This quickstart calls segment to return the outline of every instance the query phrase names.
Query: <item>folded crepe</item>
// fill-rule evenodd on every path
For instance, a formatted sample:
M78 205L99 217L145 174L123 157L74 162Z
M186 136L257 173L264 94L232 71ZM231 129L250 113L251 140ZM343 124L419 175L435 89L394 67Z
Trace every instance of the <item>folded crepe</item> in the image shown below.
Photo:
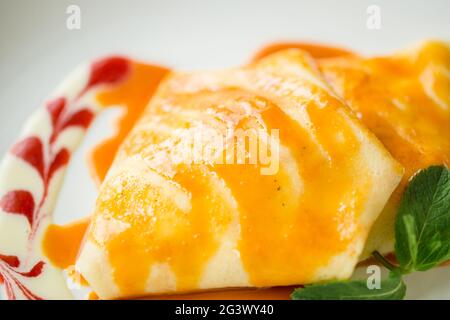
M91 224L77 262L76 267L101 298L119 298L153 294L177 293L229 287L262 287L310 283L327 280L348 278L352 274L372 225L401 179L403 170L371 132L366 129L323 80L310 56L299 50L289 50L274 54L248 66L219 72L203 73L173 73L163 82L141 118L122 145L100 190Z
M345 101L367 127L375 134L388 150L405 168L405 175L371 231L362 257L366 257L375 250L385 253L392 252L394 245L394 222L400 199L410 177L420 169L433 165L450 165L450 46L445 42L430 41L387 57L364 58L348 55L344 57L319 60L319 66L329 84Z

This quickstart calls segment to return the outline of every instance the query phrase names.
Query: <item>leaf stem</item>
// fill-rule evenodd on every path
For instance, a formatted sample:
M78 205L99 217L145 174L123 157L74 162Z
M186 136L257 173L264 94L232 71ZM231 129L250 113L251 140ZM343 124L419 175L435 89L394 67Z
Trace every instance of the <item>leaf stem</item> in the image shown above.
M381 254L377 251L372 252L372 254L377 261L378 261L385 267L391 271L394 271L399 268L393 264L389 261Z

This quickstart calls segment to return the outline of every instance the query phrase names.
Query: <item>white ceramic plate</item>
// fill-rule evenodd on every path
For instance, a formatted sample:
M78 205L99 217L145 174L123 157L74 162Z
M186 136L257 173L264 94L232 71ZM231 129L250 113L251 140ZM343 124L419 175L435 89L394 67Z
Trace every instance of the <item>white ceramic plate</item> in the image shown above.
M258 48L273 41L286 40L303 40L330 43L344 46L365 54L378 54L392 51L427 38L450 39L449 0L423 1L373 1L363 0L341 1L218 1L117 1L105 0L87 1L18 0L12 1L0 0L0 148L3 155L18 135L20 128L30 113L39 106L64 76L78 64L106 54L119 53L180 69L198 69L219 68L245 63ZM84 159L87 150L111 130L110 122L117 114L117 110L110 110L94 121L82 145L76 152L69 166L61 193L58 199L55 215L55 223L65 223L81 217L92 211L97 190L88 175ZM450 267L407 276L408 299L450 299ZM80 29L69 30L66 23L69 16L66 11L69 5L78 5L81 13ZM367 27L368 7L376 3L381 14L380 29L371 29Z

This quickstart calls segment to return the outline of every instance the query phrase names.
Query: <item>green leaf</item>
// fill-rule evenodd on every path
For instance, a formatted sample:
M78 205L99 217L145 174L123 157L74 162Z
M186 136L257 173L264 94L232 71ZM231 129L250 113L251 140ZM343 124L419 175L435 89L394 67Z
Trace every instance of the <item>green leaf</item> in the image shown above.
M449 259L450 257L450 172L445 166L433 166L419 172L410 182L406 190L402 199L397 217L395 229L396 235L396 242L395 246L396 256L403 272L424 271L429 269Z
M334 282L323 284L310 285L303 288L296 289L291 295L292 300L400 300L404 298L406 291L406 287L400 275L396 273L391 273L388 278L382 281L380 289L369 289L366 281L352 281Z

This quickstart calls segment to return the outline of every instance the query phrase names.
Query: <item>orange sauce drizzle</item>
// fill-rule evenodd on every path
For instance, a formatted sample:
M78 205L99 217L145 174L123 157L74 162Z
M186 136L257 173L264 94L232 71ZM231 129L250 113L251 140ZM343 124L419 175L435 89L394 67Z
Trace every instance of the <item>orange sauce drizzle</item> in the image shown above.
M431 45L419 54L415 63L411 63L408 58L392 56L387 57L351 60L346 64L325 59L318 62L323 71L334 83L333 87L345 99L355 112L359 113L362 121L380 140L388 150L405 168L405 174L397 193L397 198L399 198L410 177L420 169L433 165L440 164L450 165L450 109L444 109L437 105L425 91L420 79L428 67L432 67L431 60L434 64L450 66L450 51L441 47ZM434 94L442 99L448 106L450 102L450 80L437 71L433 77L443 77L437 81L447 88L433 88ZM429 54L435 55L430 59Z
M115 133L103 141L92 150L89 156L89 165L91 174L93 178L98 185L102 182L113 160L117 150L123 140L132 128L134 124L145 108L161 80L170 71L167 68L135 62L131 62L131 72L127 79L118 85L105 88L98 92L96 97L99 104L104 108L116 106L122 107L124 111L117 121ZM68 268L68 273L75 276L73 278L79 279L80 275L73 273L70 267L74 265L86 231L90 221L90 217L62 226L51 224L46 231L42 243L43 252L52 263L56 266L63 269ZM82 284L86 280L81 280Z
M400 54L371 58L359 57L343 50L326 49L322 51L320 47L312 48L302 43L284 43L271 45L257 53L254 60L283 49L298 48L308 51L316 60L320 69L331 86L346 102L362 121L377 137L393 157L403 165L405 173L401 182L391 196L390 200L372 228L366 250L372 250L383 237L389 246L389 239L393 238L395 213L405 188L410 178L419 170L432 165L443 165L450 166L450 90L450 81L446 73L450 67L450 50L443 42L429 41L413 51L407 51Z
M125 296L135 296L141 294L144 290L149 272L149 267L155 263L165 263L169 264L177 279L177 290L182 292L190 289L197 283L202 271L201 267L211 254L215 252L218 242L216 238L230 221L231 217L224 200L210 193L212 186L207 176L202 172L190 169L178 172L174 179L181 186L191 192L191 201L192 207L188 214L182 211L167 199L167 195L161 193L156 186L143 183L138 179L134 180L129 179L125 182L132 188L123 188L122 192L113 197L105 199L100 195L96 212L103 212L108 211L113 213L114 218L129 225L126 230L106 241L106 250L109 255L109 260L113 268L113 276L117 285ZM136 217L128 212L138 212L150 206L155 213L155 219L148 215ZM103 189L102 194L110 194L109 189ZM93 225L95 229L97 215L94 216ZM103 187L108 188L109 184Z
M140 116L154 93L163 77L170 71L162 67L135 62L132 62L131 73L128 79L117 86L113 86L105 89L99 92L96 97L101 106L105 108L119 105L124 109L124 113L117 121L117 130L112 136L106 139L94 148L89 156L89 165L91 170L91 174L96 183L100 185L111 165L117 150L122 142L133 127L136 121Z
M90 292L89 292L87 296L87 300L100 300L100 299L96 293L92 291Z
M67 276L75 283L82 286L89 286L89 284L81 274L77 271L76 270L74 265L72 265L67 268L66 267Z
M52 264L60 268L65 269L74 264L83 241L84 236L88 227L90 221L89 217L63 226L53 224L49 225L44 235L42 242L42 246L43 252Z
M214 291L193 293L189 294L165 295L158 295L148 296L140 298L144 300L290 300L290 295L296 287L287 286L285 287L277 287L261 289L229 289ZM87 300L98 300L100 299L94 291L88 293Z
M309 116L316 126L317 138L333 159L331 165L319 152L307 132L296 123L274 104L261 114L268 129L279 129L281 145L286 146L293 155L301 173L301 179L308 182L300 197L292 192L292 178L280 162L280 171L275 175L260 175L259 166L251 165L216 165L215 170L226 182L240 206L241 239L239 245L242 261L253 285L260 286L267 286L271 284L284 285L295 283L310 283L320 265L326 265L333 253L343 251L359 231L351 227L358 218L356 214L365 200L362 196L366 191L367 185L361 185L353 176L352 172L354 157L359 151L359 143L354 133L344 119L330 112L331 105L322 109L312 103L307 109ZM350 196L354 199L355 206L348 205ZM345 141L337 141L339 131ZM350 187L354 190L354 194L348 194ZM340 217L336 218L335 212L341 212ZM346 237L339 230L346 230ZM322 191L327 188L326 197ZM270 232L266 229L270 222ZM344 203L349 206L340 208ZM270 256L265 255L270 251Z
M276 287L260 289L249 288L239 289L229 289L214 291L185 294L169 295L157 295L144 297L145 300L290 300L290 294L298 287L290 286L286 286L284 287Z
M118 85L105 88L98 92L96 97L99 104L104 108L116 106L122 107L124 111L117 121L115 131L111 137L109 137L93 148L89 155L88 162L92 178L99 185L103 180L114 158L118 148L137 120L142 113L163 77L169 72L169 69L158 66L150 65L137 62L131 62L131 70L127 79ZM64 269L74 264L77 256L78 250L90 220L87 218L72 223L65 226L60 226L53 224L49 226L45 234L42 245L45 254L55 266L59 267Z
M341 95L352 109L360 115L362 121L380 140L392 155L405 167L406 171L401 184L393 195L395 202L399 201L409 178L420 169L437 164L450 165L450 110L439 107L426 92L420 78L428 68L433 68L435 64L449 67L450 53L445 45L430 41L426 48L422 49L419 55L413 59L403 56L395 56L372 58L361 58L345 49L307 43L287 42L272 44L257 52L253 59L255 61L278 51L295 48L307 51L316 59L320 68L337 93ZM450 82L443 72L436 71L428 80L434 94L448 105L450 103L449 92ZM402 100L392 101L399 96Z
M324 58L355 55L354 53L346 49L325 45L311 43L297 42L282 42L269 45L263 48L256 53L252 59L252 61L257 61L273 53L284 50L289 49L300 49L305 51L309 53L314 58Z

